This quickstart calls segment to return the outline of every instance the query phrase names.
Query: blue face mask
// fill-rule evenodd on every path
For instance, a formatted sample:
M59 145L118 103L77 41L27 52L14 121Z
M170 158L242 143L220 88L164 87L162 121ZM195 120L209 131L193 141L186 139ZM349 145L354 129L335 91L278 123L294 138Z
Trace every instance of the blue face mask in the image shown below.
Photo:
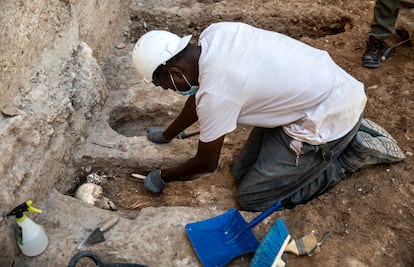
M178 89L173 78L171 74L170 73L170 78L175 89L175 93L176 92L181 95L186 96L188 96L195 95L199 88L199 86L191 85L189 81L187 79L183 73L182 75L183 77L187 84L188 84L190 88L188 90L184 91L182 91L178 90Z
M195 85L191 86L189 90L185 91L181 91L177 90L176 92L181 95L186 96L188 96L195 95L198 90L199 90L199 86L193 86Z

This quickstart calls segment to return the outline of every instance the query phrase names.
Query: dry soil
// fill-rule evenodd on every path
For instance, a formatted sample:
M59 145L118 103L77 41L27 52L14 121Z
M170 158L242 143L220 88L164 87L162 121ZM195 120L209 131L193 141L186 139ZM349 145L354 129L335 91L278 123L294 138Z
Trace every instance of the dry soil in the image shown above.
M276 218L280 216L284 218L293 237L298 237L312 232L320 238L328 229L332 234L322 247L320 252L312 257L301 257L285 254L284 258L288 265L301 267L314 266L328 267L337 266L414 266L414 239L413 235L414 223L414 160L412 156L414 149L414 129L413 125L414 109L414 48L406 46L400 46L395 49L389 59L382 63L379 69L365 69L360 64L372 16L374 2L357 0L343 1L326 0L318 1L273 1L257 0L253 1L201 1L208 9L212 5L219 5L223 14L233 8L243 6L245 11L242 16L221 19L244 21L264 28L280 31L316 47L327 50L336 62L349 73L364 83L368 100L365 116L380 124L390 132L407 154L407 158L402 162L390 165L376 165L349 175L345 180L325 194L304 205L272 215ZM233 160L249 134L250 128L240 126L237 130L226 137L220 160L220 166L216 172L188 182L175 182L168 184L162 194L156 195L146 192L141 182L129 177L112 177L104 187L106 193L116 204L121 212L135 212L144 207L151 206L171 206L216 207L222 209L238 208L236 198L236 187L230 171ZM279 28L272 21L272 17L281 15L277 10L272 9L273 4L284 4L288 22ZM114 47L112 58L117 58L129 53L134 41L138 36L138 31L123 50ZM201 20L198 25L200 30L209 23L220 20L207 15L194 18ZM399 17L414 18L413 10L403 7ZM251 255L247 255L242 259L237 259L234 264L247 267ZM395 34L387 41L390 45L401 41L400 37ZM257 226L258 236L262 237L267 230ZM116 82L117 77L107 75L109 84ZM190 1L181 1L179 5L191 5ZM162 26L163 20L151 27ZM194 31L197 20L189 31ZM320 16L320 9L327 15ZM197 136L191 138L197 143Z

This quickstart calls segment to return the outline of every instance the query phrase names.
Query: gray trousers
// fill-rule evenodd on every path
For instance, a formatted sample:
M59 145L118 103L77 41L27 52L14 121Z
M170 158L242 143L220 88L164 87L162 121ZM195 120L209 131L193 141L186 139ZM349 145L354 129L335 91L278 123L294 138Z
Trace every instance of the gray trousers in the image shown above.
M384 39L389 38L394 30L394 27L398 16L400 5L400 0L376 0L374 11L374 16L373 20L371 24L371 31L370 35L371 35L379 39Z
M298 204L302 204L320 195L335 185L345 177L344 169L339 164L338 157L345 149L358 131L361 121L359 121L355 127L343 138L321 145L311 145L303 142L303 154L298 154L289 146L293 139L284 133L281 127L271 128L254 128L233 166L233 175L238 184L238 200L242 209L253 211L261 211L280 200L285 208L292 208Z

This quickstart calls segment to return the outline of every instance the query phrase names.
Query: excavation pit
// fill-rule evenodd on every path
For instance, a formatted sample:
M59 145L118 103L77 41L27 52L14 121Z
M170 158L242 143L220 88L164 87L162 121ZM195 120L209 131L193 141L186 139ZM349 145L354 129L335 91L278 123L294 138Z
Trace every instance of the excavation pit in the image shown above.
M147 9L131 9L131 23L128 30L126 49L114 49L114 54L104 66L103 72L112 92L106 107L107 113L100 118L107 123L97 129L98 134L91 141L93 152L88 151L78 159L76 184L65 192L73 197L76 189L87 181L87 177L92 174L106 177L105 181L101 183L103 194L116 204L118 213L136 214L142 209L148 207L177 206L214 208L219 207L223 209L237 208L237 188L230 171L234 158L243 145L251 129L241 126L233 133L226 136L221 155L219 168L216 172L191 181L168 183L160 195L151 193L144 188L142 180L132 177L131 173L146 175L157 168L174 166L193 156L196 151L198 140L197 135L184 140L175 139L169 145L157 145L146 140L146 130L153 126L167 127L179 113L185 101L167 91L140 82L133 68L129 54L139 36L151 29L166 29L181 35L192 33L195 40L203 29L211 23L221 21L241 21L270 30L277 31L298 39L312 40L343 33L353 27L353 20L344 10L329 7L329 12L322 6L308 6L308 12L298 14L290 2L276 8L268 8L261 6L257 12L245 12L245 9L255 7L254 3L248 3L243 7L239 6L227 9L225 13L218 13L214 10L223 1L202 1L203 10L193 7L191 14L199 18L197 22L188 23L187 13L167 15L163 12L170 12L168 5L176 5L171 2L161 9L151 8L152 2L146 3ZM118 134L111 137L101 138L108 129L103 129L107 126ZM160 16L168 17L168 23L159 20ZM194 124L188 131L195 131L199 128ZM280 8L286 8L286 12L281 12ZM137 146L135 137L140 139ZM184 152L188 156L181 156Z
M143 110L133 106L125 107L115 107L111 112L109 116L109 123L110 127L120 134L127 137L138 136L146 136L146 132L149 127L154 126L168 126L168 123L172 121L178 113L173 111L169 109L159 110L161 109L151 110Z
M192 1L152 1L132 1L136 4L131 6L131 25L125 31L124 39L115 41L125 43L125 49L115 47L102 68L110 93L102 115L94 121L97 125L91 134L80 140L73 152L75 160L70 167L72 175L65 177L67 183L72 183L71 190L59 190L66 193L64 201L71 202L75 190L86 181L89 174L108 176L102 186L104 195L116 204L117 211L100 210L85 215L90 208L84 205L63 215L77 219L72 236L61 237L67 217L57 216L46 224L51 231L55 230L54 242L65 240L59 251L67 251L95 226L95 221L114 214L123 217L119 225L108 233L108 242L96 249L109 259L136 261L153 266L197 266L198 262L182 231L185 222L204 219L233 208L237 208L237 187L232 178L231 167L251 129L241 127L226 137L217 171L190 181L168 183L161 194L154 194L145 190L142 181L132 177L131 173L145 174L158 168L175 166L196 154L198 136L183 140L174 139L169 145L157 145L146 140L146 129L151 126L167 126L178 114L184 102L170 92L139 81L133 68L130 55L135 42L140 35L152 29L166 29L181 35L192 33L195 40L206 26L216 21L242 21L259 27L284 33L330 53L339 65L366 84L369 97L367 116L373 118L392 132L404 149L412 150L409 138L413 139L409 124L411 111L412 52L401 46L376 74L360 68L359 63L367 31L367 22L373 2L365 1L349 4L345 1L318 1L239 1ZM301 267L312 265L319 266L333 266L338 263L348 265L390 265L412 266L412 259L399 244L411 244L410 233L412 217L410 183L412 159L408 159L410 163L387 166L377 166L352 175L322 196L305 205L275 214L286 219L293 237L312 232L319 235L327 230L332 230L329 249L322 249L318 257L306 258L284 256L289 265ZM270 227L272 219L258 227L258 237L262 237ZM250 254L229 266L249 266ZM46 256L46 262L56 255L67 260L63 252ZM44 214L49 217L54 210L46 209ZM172 218L173 224L164 223ZM251 218L254 214L244 213ZM388 242L382 242L385 235Z

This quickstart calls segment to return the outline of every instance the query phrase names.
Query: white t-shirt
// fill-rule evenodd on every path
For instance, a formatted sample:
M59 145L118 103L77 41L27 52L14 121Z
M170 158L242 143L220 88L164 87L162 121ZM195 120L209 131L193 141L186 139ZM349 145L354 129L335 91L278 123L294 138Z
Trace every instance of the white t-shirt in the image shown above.
M238 124L270 128L282 126L285 132L294 139L312 144L320 144L341 138L354 127L362 113L366 103L363 84L355 79L335 64L327 52L312 47L287 36L274 32L263 30L246 24L234 22L219 22L211 25L202 32L199 41L201 52L199 63L199 89L196 95L196 105L200 128L200 141L209 142L235 130Z

